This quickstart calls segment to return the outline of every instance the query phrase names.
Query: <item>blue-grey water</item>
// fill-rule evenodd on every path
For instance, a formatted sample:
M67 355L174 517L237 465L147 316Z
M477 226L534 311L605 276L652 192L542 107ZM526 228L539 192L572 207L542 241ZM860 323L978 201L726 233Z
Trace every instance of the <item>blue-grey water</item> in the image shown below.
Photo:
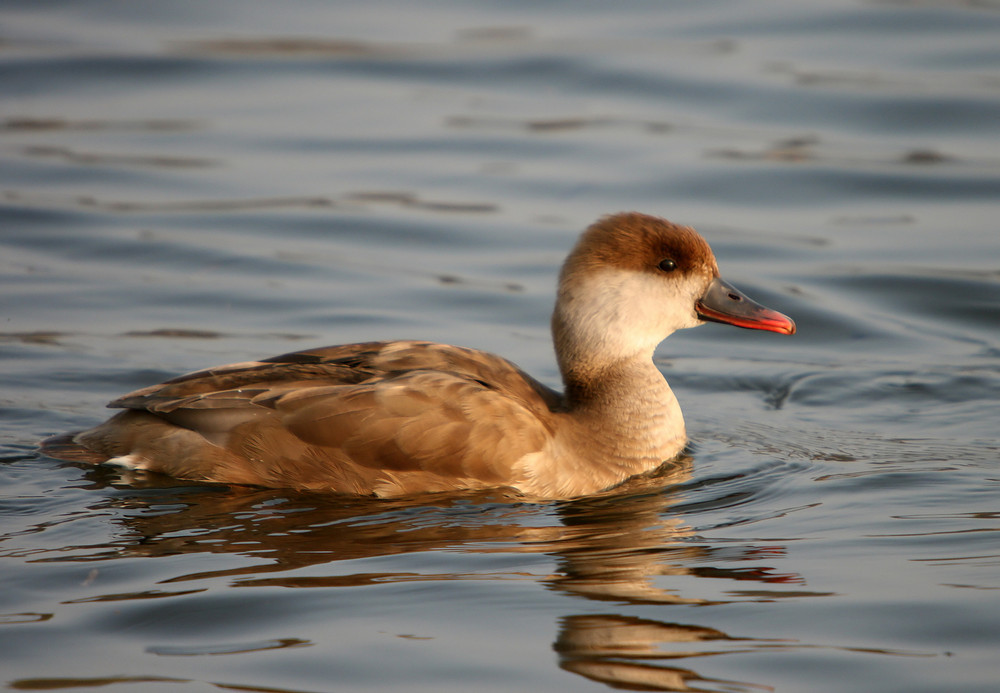
M571 2L380 0L364 2L9 0L0 5L0 680L8 690L127 691L445 691L990 692L1000 690L1000 8L994 0ZM193 484L77 466L37 454L41 437L98 424L115 396L189 370L315 346L373 339L423 337L502 353L550 385L559 385L547 330L556 270L578 232L601 214L632 208L696 226L714 246L725 278L799 323L794 338L711 325L673 335L658 350L658 362L680 398L692 440L690 455L650 482L589 500L527 504L502 493L380 501Z

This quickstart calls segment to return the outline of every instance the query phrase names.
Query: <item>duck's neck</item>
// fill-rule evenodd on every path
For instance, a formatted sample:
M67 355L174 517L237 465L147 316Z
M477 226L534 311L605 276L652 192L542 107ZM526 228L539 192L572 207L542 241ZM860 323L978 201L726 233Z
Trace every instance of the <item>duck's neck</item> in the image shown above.
M576 457L589 460L596 466L608 465L622 472L636 473L650 469L678 454L686 442L684 422L676 397L652 360L654 349L671 331L665 326L652 323L646 315L649 311L631 312L606 299L623 293L622 283L635 280L619 274L601 275L602 281L574 282L563 276L552 320L553 338L566 393L566 408L573 422L574 438L570 446Z
M649 355L602 363L561 363L566 391L566 405L571 416L579 423L579 444L586 446L589 457L599 458L602 463L620 467L630 473L651 469L680 452L686 441L685 427L680 407L670 387Z

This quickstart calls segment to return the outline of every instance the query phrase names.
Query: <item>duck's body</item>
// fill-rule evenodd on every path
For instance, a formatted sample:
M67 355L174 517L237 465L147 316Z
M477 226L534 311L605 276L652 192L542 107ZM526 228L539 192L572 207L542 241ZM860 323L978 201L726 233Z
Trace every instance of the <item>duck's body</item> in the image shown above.
M552 329L566 392L561 395L531 378L507 360L485 352L447 345L408 341L377 342L329 347L196 372L122 397L108 405L126 409L97 428L48 441L42 448L55 457L95 463L111 463L195 480L387 496L445 490L511 487L531 497L564 498L593 493L655 468L678 454L686 443L684 423L676 398L651 359L655 346L674 330L713 320L791 334L795 325L786 317L752 303L720 280L712 251L696 231L635 213L607 217L587 230L563 267Z

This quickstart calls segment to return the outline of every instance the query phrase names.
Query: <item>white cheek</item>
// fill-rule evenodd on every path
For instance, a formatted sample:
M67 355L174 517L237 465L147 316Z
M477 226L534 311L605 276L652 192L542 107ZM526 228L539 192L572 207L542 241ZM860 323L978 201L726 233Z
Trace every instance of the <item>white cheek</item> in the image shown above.
M633 353L637 351L650 351L673 331L701 324L693 308L702 288L696 278L668 278L653 274L614 269L606 269L569 283L560 290L562 317L580 342L586 342L590 347L621 353Z
M629 273L627 292L632 298L625 301L620 313L629 324L645 324L647 329L658 336L657 343L676 330L693 327L700 323L694 308L695 303L701 292L694 289L693 282L682 280L671 280L651 274Z

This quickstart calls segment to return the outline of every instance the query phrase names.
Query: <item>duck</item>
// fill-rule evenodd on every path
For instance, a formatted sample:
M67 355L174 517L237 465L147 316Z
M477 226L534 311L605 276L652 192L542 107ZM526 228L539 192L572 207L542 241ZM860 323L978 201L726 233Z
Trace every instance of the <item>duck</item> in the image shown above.
M656 347L673 332L711 322L790 335L797 329L790 317L754 302L722 278L711 247L695 229L636 211L602 217L582 233L560 270L551 330L564 392L547 387L508 360L486 351L425 341L379 341L317 348L197 371L121 396L107 406L123 410L93 429L51 437L40 448L50 457L89 464L107 464L194 481L389 498L427 493L506 489L532 499L569 499L605 491L677 459L689 444L679 402L652 358Z

